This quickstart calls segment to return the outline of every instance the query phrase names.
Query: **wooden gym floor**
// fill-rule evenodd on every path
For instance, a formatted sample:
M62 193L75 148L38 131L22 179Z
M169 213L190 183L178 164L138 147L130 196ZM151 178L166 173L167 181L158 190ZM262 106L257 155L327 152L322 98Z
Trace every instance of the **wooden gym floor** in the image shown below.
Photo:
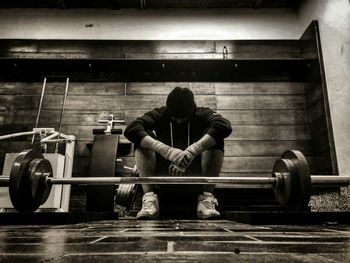
M186 262L282 262L349 262L350 250L350 226L334 225L314 225L310 226L280 225L273 225L255 226L223 220L176 220L142 221L124 219L120 220L93 222L68 225L46 226L33 225L1 226L0 231L0 262L136 262L171 262L175 261Z

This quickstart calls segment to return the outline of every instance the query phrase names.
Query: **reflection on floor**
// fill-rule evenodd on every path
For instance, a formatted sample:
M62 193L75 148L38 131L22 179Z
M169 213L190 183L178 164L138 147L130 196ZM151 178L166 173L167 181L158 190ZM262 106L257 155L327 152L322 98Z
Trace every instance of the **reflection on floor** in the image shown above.
M350 226L343 226L317 225L311 226L275 225L255 226L222 220L181 220L139 221L131 219L123 220L94 222L69 225L47 226L1 226L0 231L0 262L124 262L170 262L174 261L189 262L312 262L349 262L350 250Z

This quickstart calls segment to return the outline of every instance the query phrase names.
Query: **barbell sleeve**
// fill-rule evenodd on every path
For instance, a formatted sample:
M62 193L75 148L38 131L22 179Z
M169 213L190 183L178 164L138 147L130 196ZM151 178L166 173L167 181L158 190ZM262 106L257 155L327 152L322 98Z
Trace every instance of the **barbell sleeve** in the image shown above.
M311 181L312 185L323 186L348 186L350 183L350 176L344 176L326 175L311 175Z
M4 187L9 185L9 177L5 176L0 176L0 187Z

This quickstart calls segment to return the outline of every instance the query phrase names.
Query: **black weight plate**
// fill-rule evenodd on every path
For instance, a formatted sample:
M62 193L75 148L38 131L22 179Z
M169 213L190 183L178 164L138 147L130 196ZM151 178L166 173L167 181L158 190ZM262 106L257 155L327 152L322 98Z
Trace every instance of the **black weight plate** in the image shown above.
M273 169L273 173L280 173L284 175L283 178L284 176L283 184L279 185L277 185L279 186L274 188L274 192L276 199L280 204L284 206L289 207L292 202L293 198L295 194L297 183L296 176L294 170L294 165L292 161L291 160L283 159L278 159L274 164Z
M136 185L135 184L131 184L130 186L129 184L128 194L126 200L126 204L127 210L131 210L130 209L132 205L132 202L134 198Z
M130 195L130 184L124 184L119 186L117 190L115 200L116 204L122 206L126 207L127 205L128 195Z
M128 210L132 209L133 206L135 202L138 191L138 190L140 187L140 185L136 184L137 185L133 185L135 186L133 187L131 195L129 196L128 205L127 203L127 208Z
M46 159L35 159L30 163L29 167L29 171L31 183L32 194L33 202L37 203L39 206L45 203L49 197L52 186L50 183L50 185L46 184L46 175L42 175L45 173L45 174L49 174L49 177L52 177L53 173L52 167L50 161Z
M32 198L31 184L28 171L30 162L35 159L44 159L43 155L37 150L30 149L21 152L15 159L11 169L9 181L9 192L11 201L15 209L22 212L31 212L35 211L39 206L34 202Z
M115 203L117 205L123 206L123 200L121 200L123 197L122 190L123 192L122 185L119 185L117 189L116 188Z
M119 186L116 192L115 202L116 204L121 206L126 207L127 210L130 210L134 202L136 196L137 190L137 185L133 184L125 184L123 185L119 185Z
M138 188L138 184L121 184L123 185L119 185L117 191L116 189L115 203L118 205L125 207L129 211L133 205L133 204L135 200ZM138 177L139 175L136 165L134 167L134 173L129 177Z
M307 208L310 200L312 190L312 186L309 166L307 161L305 157L300 151L294 150L290 150L283 153L282 158L283 159L288 159L292 161L297 171L297 175L299 188L300 190L295 200L295 204L297 209L300 210Z

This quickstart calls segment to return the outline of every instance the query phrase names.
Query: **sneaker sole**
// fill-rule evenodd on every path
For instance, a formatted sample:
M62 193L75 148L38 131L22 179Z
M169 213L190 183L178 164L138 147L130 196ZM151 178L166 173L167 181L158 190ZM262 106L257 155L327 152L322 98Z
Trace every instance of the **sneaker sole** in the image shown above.
M200 219L211 219L220 218L221 215L209 215L197 214L197 218Z
M158 219L159 217L159 215L157 214L153 215L144 215L136 216L136 219L147 220Z

